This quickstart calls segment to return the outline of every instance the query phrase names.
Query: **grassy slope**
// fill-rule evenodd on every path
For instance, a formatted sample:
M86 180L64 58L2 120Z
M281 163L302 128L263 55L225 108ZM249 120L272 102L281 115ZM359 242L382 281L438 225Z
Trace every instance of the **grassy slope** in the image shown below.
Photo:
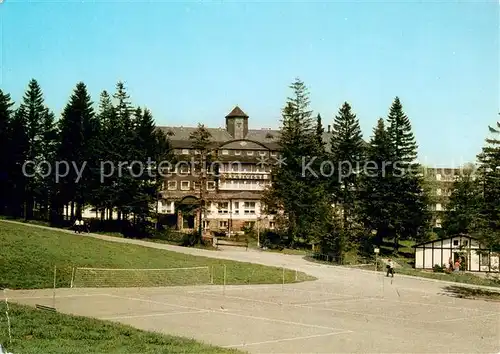
M9 304L12 334L12 345L8 340L8 333L5 316L1 315L0 324L0 341L7 349L15 354L21 353L26 354L51 353L58 354L121 353L205 353L209 354L218 353L243 353L243 352L206 345L189 339L143 331L124 325L88 318L41 311L25 306L14 304ZM4 301L0 305L0 311L4 315L6 307Z
M223 284L223 264L227 267L227 284L282 283L282 269L247 263L193 256L169 251L128 244L110 242L55 230L48 230L24 225L0 222L0 247L2 255L0 259L0 287L5 287L13 289L26 288L43 288L52 287L54 265L57 266L57 287L66 287L70 286L72 267L137 268L164 268L206 266L214 266L214 284ZM295 282L295 271L287 270L285 274L285 282ZM308 276L303 273L299 273L299 280L310 280L314 278Z

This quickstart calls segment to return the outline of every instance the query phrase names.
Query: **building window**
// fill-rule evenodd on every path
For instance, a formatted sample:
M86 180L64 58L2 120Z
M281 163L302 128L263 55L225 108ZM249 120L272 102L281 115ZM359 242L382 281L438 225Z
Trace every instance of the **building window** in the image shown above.
M466 239L463 243L464 246L467 246L468 245L468 241Z
M234 208L233 213L239 215L239 202L234 202Z
M259 154L261 156L265 156L266 154L266 152L264 151L260 151Z
M182 149L182 154L184 155L188 155L189 153L189 149Z
M271 229L275 229L275 222L270 222L269 225L270 230Z
M458 246L459 245L459 241L457 240L453 240L453 246Z
M239 172L240 170L240 166L242 165L238 164L240 163L234 162L230 164L231 168L230 169L231 172Z
M436 174L436 180L439 180L437 181L441 180L441 174Z
M195 190L195 191L200 189L200 183L195 181L193 181L192 186L193 190Z
M190 181L181 181L181 190L189 190L190 188Z
M244 214L247 215L255 214L255 202L244 202Z
M227 228L228 226L228 222L226 221L219 221L219 227L222 228Z
M178 167L178 171L180 174L184 174L185 175L189 173L189 166L184 164Z
M241 150L235 150L234 154L235 152L235 155L241 155Z
M255 153L252 151L247 151L247 155L250 156L251 156Z
M215 190L215 182L213 181L207 181L207 190Z
M436 211L442 211L442 205L439 203L437 203L436 206Z
M277 152L275 151L273 151L269 154L273 157L276 157L277 156Z
M441 194L441 190L439 187L436 191L436 193L439 197Z
M253 229L255 225L255 221L246 221L244 225L246 228Z
M228 214L229 210L229 203L227 202L219 202L217 203L218 213L221 214Z
M210 220L204 220L203 223L203 228L205 229L209 229L210 227Z
M229 151L227 150L222 150L222 154L224 155L228 155L229 153Z
M489 264L490 259L489 254L487 252L483 252L479 254L480 260L480 266L483 267L488 267L490 263Z
M197 149L195 150L194 151L195 155L197 155L201 154L201 151Z
M168 181L168 182L167 186L168 190L176 190L177 188L177 181Z

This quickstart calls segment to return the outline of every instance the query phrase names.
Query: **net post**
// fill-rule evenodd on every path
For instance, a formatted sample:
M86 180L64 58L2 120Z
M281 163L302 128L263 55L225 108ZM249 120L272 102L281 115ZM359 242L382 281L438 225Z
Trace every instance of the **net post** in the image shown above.
M55 306L56 290L56 276L57 270L56 266L57 268L56 264L54 267L54 271L53 288L53 308L57 307Z
M298 282L298 272L296 268L295 271L295 282Z
M76 267L73 267L72 272L70 287L71 288L73 288L74 284L74 279L75 275Z
M209 269L210 275L210 284L213 285L214 283L214 265L213 265L211 266L210 267L210 271Z
M8 289L4 288L4 293L6 308L6 314L8 326L9 344L12 345L11 324L10 321L9 311L9 307L7 295L7 290Z
M283 265L282 267L282 291L284 291L285 277L285 269Z
M226 268L226 264L224 264L223 267L223 295L225 296L226 279L227 270Z

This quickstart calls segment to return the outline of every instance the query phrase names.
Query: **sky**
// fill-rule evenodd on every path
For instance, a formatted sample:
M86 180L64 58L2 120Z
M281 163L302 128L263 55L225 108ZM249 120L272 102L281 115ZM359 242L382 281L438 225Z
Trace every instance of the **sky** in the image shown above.
M151 110L158 125L196 126L199 122L211 127L224 127L226 114L237 104L249 115L250 128L280 128L281 110L291 92L289 86L298 76L310 90L311 110L322 115L324 126L331 125L343 101L348 101L359 119L365 140L369 140L378 117L386 118L392 101L398 95L411 122L419 148L419 160L428 166L451 167L475 160L488 134L488 125L494 126L500 118L499 0L468 2L425 2L393 1L376 2L222 1L26 1L4 0L0 5L0 88L18 104L31 78L37 79L43 90L46 104L59 117L77 83L83 80L96 104L103 89L113 93L118 80L124 82L133 103Z

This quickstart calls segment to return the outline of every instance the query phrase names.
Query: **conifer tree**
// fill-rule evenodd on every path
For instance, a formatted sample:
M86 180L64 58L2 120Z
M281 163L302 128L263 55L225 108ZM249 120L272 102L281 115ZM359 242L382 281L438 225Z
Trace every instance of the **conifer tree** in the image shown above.
M0 88L0 167L0 213L5 213L5 211L10 209L10 206L12 194L12 185L10 184L11 172L14 166L10 151L13 141L10 134L12 122L13 114L12 106L14 105L9 94L3 92Z
M195 160L191 167L195 170L190 172L197 177L197 183L200 187L199 194L198 223L198 231L195 243L200 243L202 239L203 217L206 212L206 200L208 176L213 158L213 154L210 148L212 140L212 135L203 124L198 124L198 128L190 134L189 138L195 151L199 152L199 154L195 155Z
M394 241L394 249L397 253L399 246L399 240L407 238L416 239L421 239L427 230L431 215L428 208L429 200L422 187L422 177L418 174L420 166L416 163L417 153L417 145L412 131L411 122L404 112L402 105L398 97L396 97L391 106L388 117L388 134L393 153L392 166L391 173L387 173L393 192L393 202L398 211L393 214L391 222L392 226L392 237Z
M391 163L393 156L392 146L385 125L384 121L381 117L373 129L373 134L369 143L366 154L366 164L360 177L361 181L360 191L361 219L366 230L370 233L374 230L375 234L374 243L380 247L383 237L389 235L392 223L391 220L394 210L393 201L394 199L392 187L388 180L391 173Z
M330 191L334 196L334 200L337 207L341 208L342 218L342 229L341 238L338 243L337 256L342 257L344 252L352 245L356 243L357 229L356 222L359 197L359 188L358 173L364 158L365 150L359 121L353 112L349 103L344 102L334 120L331 141L331 150L330 155L336 169L335 178L331 179Z
M96 124L99 130L96 141L94 144L96 153L94 155L98 162L98 165L89 169L92 173L93 184L91 190L91 197L89 201L100 213L101 220L107 219L111 214L116 205L115 201L116 195L114 188L115 181L113 177L104 177L111 173L110 168L106 162L116 159L115 151L118 147L118 137L121 132L117 128L117 119L111 96L105 89L100 95L99 106Z
M94 111L92 107L93 103L85 85L83 82L78 82L70 99L63 111L62 116L59 122L59 143L57 149L57 160L69 164L69 172L66 177L62 178L58 185L59 189L58 204L59 208L71 202L71 217L77 216L80 217L82 209L91 200L91 188L94 176L91 169L96 167L93 161L95 143L97 136L97 124ZM79 177L78 173L79 171L83 172ZM77 165L78 171L73 167ZM76 203L76 211L73 204Z
M290 86L293 94L288 99L282 112L282 125L279 143L281 150L281 161L273 168L272 185L265 193L263 201L266 208L283 211L283 217L278 220L281 224L280 229L286 230L286 236L290 245L304 245L318 242L324 229L322 222L328 218L324 217L324 205L330 205L322 200L328 197L322 185L319 181L319 171L313 169L309 170L304 167L316 161L319 148L317 131L310 106L308 89L300 79L296 79Z
M480 214L483 197L483 191L479 179L477 179L472 166L466 166L457 177L459 178L453 184L452 192L444 214L443 223L443 228L448 235L452 236L460 233L467 234L473 234L480 226Z
M478 224L476 234L485 246L495 250L500 251L500 139L497 138L500 133L500 124L498 121L496 129L490 126L489 129L491 136L486 139L486 143L478 157L479 165L479 180L482 186L483 199L477 223Z
M22 120L26 125L26 132L28 140L28 149L25 157L25 161L34 163L39 166L40 162L45 161L51 163L50 158L52 151L48 150L55 145L46 139L53 136L54 124L54 116L44 104L44 100L42 91L37 81L32 79L29 84L24 96L19 113L23 115ZM39 206L46 208L48 201L44 192L51 188L47 185L50 183L48 178L42 178L38 172L35 176L27 179L26 188L26 194L24 210L24 215L25 219L29 219L33 217L34 206L36 201ZM43 173L47 171L38 171ZM33 174L33 171L28 172Z
M9 127L10 145L9 155L10 159L9 174L8 183L11 188L9 214L15 217L20 217L24 215L27 196L28 179L22 168L29 150L29 140L27 130L26 115L24 111L24 107L20 106L16 111Z
M134 127L134 121L132 117L132 105L130 101L130 97L126 91L124 83L120 81L116 85L116 90L113 96L116 102L115 107L115 111L116 125L108 127L108 131L111 131L113 156L111 160L116 170L113 177L114 187L113 186L115 204L118 210L118 219L126 218L128 214L132 212L134 201L134 195L139 192L137 190L138 186L130 170L130 163L134 161L135 153L134 140L135 136ZM122 168L119 167L122 162Z

